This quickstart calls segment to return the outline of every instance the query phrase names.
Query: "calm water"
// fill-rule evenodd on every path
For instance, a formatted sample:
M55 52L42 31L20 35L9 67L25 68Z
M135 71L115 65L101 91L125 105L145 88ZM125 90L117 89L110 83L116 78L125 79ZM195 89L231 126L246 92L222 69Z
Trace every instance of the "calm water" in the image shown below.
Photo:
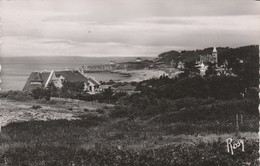
M1 57L0 62L2 65L1 78L2 82L1 84L2 90L21 90L23 87L27 79L31 72L35 71L52 70L60 70L70 68L78 68L84 65L92 65L107 64L112 58L106 57L104 58L100 58L78 57ZM87 74L95 78L99 81L108 81L111 79L116 80L120 80L124 78L122 75L115 73L89 73ZM136 59L132 57L123 58L121 57L113 58L116 62L120 62L133 61Z

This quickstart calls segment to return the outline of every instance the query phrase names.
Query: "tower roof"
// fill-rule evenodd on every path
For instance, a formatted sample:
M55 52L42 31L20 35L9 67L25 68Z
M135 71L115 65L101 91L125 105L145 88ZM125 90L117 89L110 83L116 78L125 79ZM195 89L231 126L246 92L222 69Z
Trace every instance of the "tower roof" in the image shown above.
M215 46L213 49L213 52L217 52L217 50Z

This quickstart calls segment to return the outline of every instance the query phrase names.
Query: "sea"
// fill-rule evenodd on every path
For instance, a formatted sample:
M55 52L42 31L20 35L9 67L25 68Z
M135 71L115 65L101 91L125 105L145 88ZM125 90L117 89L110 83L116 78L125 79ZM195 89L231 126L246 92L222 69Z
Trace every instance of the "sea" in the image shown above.
M0 62L2 70L0 74L1 78L1 84L0 84L2 91L15 90L22 90L25 83L31 72L38 71L43 71L60 70L80 68L82 66L97 65L108 64L111 60L115 60L117 62L129 62L137 60L135 57L112 57L114 58L108 57L58 57L60 56L52 57L38 57L0 57ZM119 81L124 79L126 76L118 73L102 72L95 73L88 73L89 76L94 77L98 81L108 81L110 80Z

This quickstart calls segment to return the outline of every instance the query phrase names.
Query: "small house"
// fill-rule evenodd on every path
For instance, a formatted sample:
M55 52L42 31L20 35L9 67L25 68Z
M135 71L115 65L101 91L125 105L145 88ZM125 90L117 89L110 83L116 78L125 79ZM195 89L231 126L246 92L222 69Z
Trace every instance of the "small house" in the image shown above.
M142 62L142 59L141 58L137 58L136 61L137 62Z
M179 61L177 65L177 68L180 69L184 69L184 63L180 61Z
M116 61L114 60L112 60L108 63L111 65L115 65L116 63Z

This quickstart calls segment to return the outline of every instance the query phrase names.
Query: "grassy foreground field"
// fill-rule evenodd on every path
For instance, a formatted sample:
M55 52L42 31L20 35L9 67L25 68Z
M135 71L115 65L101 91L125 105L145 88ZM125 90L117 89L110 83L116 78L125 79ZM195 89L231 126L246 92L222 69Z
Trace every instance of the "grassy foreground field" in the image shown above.
M44 111L52 115L53 112L71 113L70 120L65 116L61 119L44 121L40 119L27 119L24 123L22 118L3 127L0 136L0 165L29 165L33 166L56 165L126 165L218 165L258 165L259 149L257 118L253 119L245 118L244 123L240 128L240 132L239 137L235 136L235 131L234 122L214 121L208 121L192 123L176 123L166 124L153 122L152 119L130 118L114 118L110 117L111 108L105 105L96 106L93 110L86 105L73 110L69 109L72 106L66 106L60 103L52 104L43 104L36 102L32 104L37 104L43 106L37 111ZM4 101L2 105L1 112L11 109L18 114L28 111L34 111L29 104L25 102L21 103L8 101ZM226 138L239 138L245 139L245 153L238 149L234 151L234 155L227 153Z

